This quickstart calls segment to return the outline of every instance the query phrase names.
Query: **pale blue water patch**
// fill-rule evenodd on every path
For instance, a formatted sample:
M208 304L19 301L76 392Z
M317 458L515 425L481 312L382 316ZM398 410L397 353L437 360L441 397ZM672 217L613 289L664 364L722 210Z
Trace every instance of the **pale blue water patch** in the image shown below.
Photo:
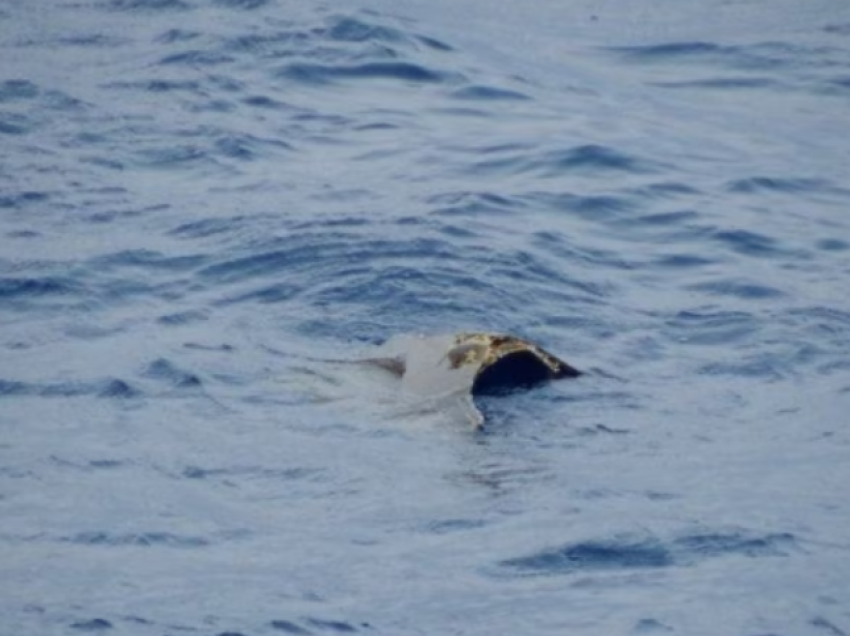
M842 2L622 3L339 2L327 5L279 0L106 0L94 2L0 3L0 594L2 633L258 634L611 633L850 634L850 552L847 496L850 327L847 127L850 13ZM499 330L531 338L586 372L581 379L478 402L489 423L479 434L443 413L409 407L394 386L360 374L354 361L399 332L443 333L471 329Z

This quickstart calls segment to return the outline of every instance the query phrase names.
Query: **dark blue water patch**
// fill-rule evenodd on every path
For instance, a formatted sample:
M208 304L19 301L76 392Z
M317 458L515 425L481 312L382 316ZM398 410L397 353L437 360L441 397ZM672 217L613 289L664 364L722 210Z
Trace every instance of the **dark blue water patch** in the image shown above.
M717 264L719 260L692 254L675 253L673 254L664 254L654 258L651 264L655 267L672 270L691 269L699 268Z
M171 44L177 42L183 42L190 41L202 36L202 33L197 31L193 31L177 28L173 28L161 34L154 39L155 42L165 44Z
M613 428L604 424L597 424L599 423L589 426L583 426L575 428L576 434L583 437L616 436L628 435L632 433L631 430L623 428ZM559 400L564 401L574 402L579 401L574 399L568 400Z
M634 189L628 190L631 194L653 200L665 200L682 198L683 197L688 198L693 196L703 194L700 190L688 184L677 182L660 182L654 183Z
M673 553L659 541L653 540L634 541L630 540L616 540L612 541L589 541L569 544L560 548L538 552L530 556L503 560L498 564L503 568L507 568L521 574L563 574L567 572L669 567L675 563Z
M164 170L170 170L205 165L215 165L210 154L205 149L193 144L171 144L153 148L137 149L133 150L133 162L136 167Z
M799 67L807 64L816 65L824 64L823 60L838 49L827 47L805 47L776 42L767 42L736 46L721 45L703 41L677 42L641 46L611 47L607 50L619 55L625 60L636 63L667 63L679 65L686 63L706 63L733 69L749 71L771 71L785 67Z
M104 469L110 470L124 466L126 463L122 461L116 460L92 460L88 462L88 466L92 468L97 470Z
M263 33L244 34L225 39L221 45L223 50L231 53L247 55L256 60L291 59L297 52L305 51L304 57L309 58L318 57L310 54L310 45L315 45L315 35L307 30L286 29Z
M325 631L330 631L338 633L353 633L359 631L356 627L350 623L345 621L333 620L309 617L304 619L305 622L312 627Z
M814 306L810 307L789 309L786 314L795 323L802 323L812 331L823 336L835 338L834 343L847 342L850 347L850 312L828 306Z
M251 161L261 158L267 158L273 153L280 151L291 151L295 148L290 144L281 140L257 137L252 135L242 134L225 133L217 136L214 143L213 149L216 154L229 158L244 161Z
M768 257L789 256L791 251L780 247L775 239L755 232L743 230L720 230L713 233L712 238L736 253L753 257Z
M99 632L112 629L113 627L112 623L105 619L98 618L87 620L77 621L70 624L70 627L77 630L91 632Z
M15 230L15 231L6 232L6 236L13 239L32 239L40 237L44 235L36 231L28 230Z
M456 107L436 107L427 110L435 115L444 115L450 117L478 119L476 118L493 119L493 112L482 108L476 108L464 106Z
M485 521L478 519L448 519L446 520L429 522L425 529L428 533L440 535L479 529L486 525Z
M242 10L251 10L258 9L267 5L270 4L270 0L214 0L214 4L228 8Z
M648 82L649 85L661 88L678 89L715 89L719 90L752 89L778 88L783 86L783 84L774 79L766 78L742 77L718 77L697 80L675 81L668 81Z
M302 110L288 103L275 98L270 97L263 95L253 95L242 99L242 103L252 107L266 109L281 112L296 112Z
M139 217L149 213L162 211L170 209L170 205L166 204L137 208L111 207L112 203L109 210L95 210L88 214L81 217L85 221L96 224L105 224L117 221L127 220ZM125 192L123 189L113 189L108 192L104 192L101 194L121 194ZM125 198L120 196L120 203L124 204Z
M5 103L23 101L33 99L39 96L40 90L36 84L30 81L22 79L5 80L0 85L0 104Z
M828 633L834 636L847 636L847 632L846 632L828 620L822 617L816 617L810 621L811 625Z
M160 59L158 63L163 66L178 65L197 67L210 67L232 62L235 58L226 54L214 51L206 50L191 50L183 52L172 54Z
M490 86L480 85L471 85L452 91L451 96L456 99L467 100L496 101L526 101L532 99L527 95L513 90Z
M247 256L234 258L210 265L199 270L197 276L213 280L220 284L231 283L260 276L271 275L297 265L302 262L309 252L293 253L288 250L276 250L268 252L263 252Z
M56 277L26 278L12 277L2 277L0 281L0 299L11 300L43 298L41 297L76 295L82 291L80 285L67 279Z
M452 46L442 41L432 37L417 34L414 37L417 42L424 44L428 48L443 52L451 52L455 50Z
M326 231L330 228L369 228L373 225L371 220L355 214L343 213L341 216L325 217L318 221L314 219L294 221L287 226L293 231L304 231L308 230L321 231ZM352 191L346 191L348 197L358 196L362 193L367 194L360 190L354 190Z
M774 533L763 535L755 535L745 532L710 532L691 534L675 539L673 544L682 561L689 562L711 557L733 555L749 557L780 556L786 556L797 549L797 541L794 535L790 533Z
M113 379L104 382L97 394L100 397L108 398L125 399L135 398L141 396L143 392L125 381L120 379Z
M416 48L416 45L422 45L430 49L443 52L448 52L452 50L451 46L435 38L388 26L384 24L355 17L341 15L328 17L328 25L326 29L316 31L331 41L353 43L382 43L391 45L395 48L402 46ZM375 20L379 20L380 16L374 14L369 17Z
M724 50L721 46L709 42L699 41L677 42L638 46L612 47L607 49L621 54L635 60L642 61L666 60L672 58L700 57L711 54L715 54Z
M10 396L31 396L49 398L86 396L90 395L108 398L124 398L135 397L141 393L124 381L115 378L95 381L40 382L25 382L13 380L0 379L0 398Z
M661 226L665 227L672 226L678 226L694 222L699 219L699 214L693 210L675 210L677 211L661 212L641 215L630 218L637 225L656 227Z
M45 108L55 110L66 112L71 111L81 111L85 110L87 106L85 102L61 91L51 90L44 93L42 102Z
M850 76L845 75L829 78L827 81L827 91L831 93L843 94L850 91ZM828 89L839 89L837 90L828 90Z
M302 636L312 634L312 632L300 626L294 622L287 620L278 619L276 620L272 620L269 624L272 629L297 636Z
M202 381L197 375L180 369L172 363L164 358L159 358L147 366L143 371L142 376L148 378L166 382L177 388L185 389L188 388L196 388L202 385Z
M277 77L315 85L323 85L346 80L389 80L402 82L406 84L423 84L442 83L459 77L455 74L451 74L409 62L396 61L398 62L374 62L352 65L329 65L301 62L288 64L276 72Z
M631 631L636 634L668 633L673 631L672 628L654 619L646 618L638 621Z
M236 351L236 347L232 345L224 343L222 344L211 344L192 342L185 342L182 347L188 350L210 352L225 352L227 353Z
M317 478L322 475L323 470L310 468L300 467L273 469L265 469L257 467L211 468L205 468L197 466L187 466L179 474L180 478L196 480L215 480L227 482L234 477L245 477L266 479L276 481L291 481Z
M166 314L157 318L157 323L162 325L171 326L180 326L205 321L209 319L209 315L207 311L193 310Z
M152 532L117 534L99 531L83 532L63 538L61 542L90 546L102 546L113 547L134 546L147 547L160 546L176 548L198 548L210 545L210 540L200 537L180 535L167 532Z
M47 201L51 197L47 192L33 191L23 191L23 192L12 194L5 194L0 197L0 208L6 208L19 209L26 206Z
M305 130L311 132L320 126L323 133L337 129L350 129L358 125L356 120L342 115L334 114L328 114L323 112L302 110L291 117L292 122L299 124L311 124L311 128L303 127L295 127L294 129L300 132ZM321 137L314 137L314 141L321 141L334 144L340 143L329 135Z
M341 16L335 16L328 19L330 24L324 33L328 39L343 42L360 42L377 41L396 44L407 41L407 36L397 29L382 25L370 23L353 17Z
M710 295L730 297L746 300L774 300L785 296L785 292L774 287L753 282L747 282L743 280L726 278L719 280L694 284L685 286L684 289L705 293Z
M232 304L239 304L247 302L256 302L262 304L272 304L290 300L298 296L302 290L300 287L286 283L276 283L231 296L230 295L216 302L216 306L224 306ZM350 272L341 272L340 275L350 274Z
M0 134L11 135L24 135L35 129L37 125L34 120L21 114L13 113L0 113Z
M562 151L554 151L541 159L542 166L547 166L557 172L579 169L597 171L619 171L637 173L649 172L649 164L644 160L633 157L609 147L595 144L588 144Z
M601 177L608 176L612 173L623 172L638 174L646 174L657 170L652 162L634 157L605 146L594 144L587 144L568 149L519 154L474 162L465 170L478 175L499 175L532 173L544 177L557 177L570 173Z
M152 79L148 80L128 81L123 80L108 82L101 85L101 88L125 92L132 92L138 90L153 93L168 93L175 92L179 93L184 92L202 96L204 93L201 85L198 81L192 80L175 80ZM125 130L128 133L143 132L128 126Z
M109 0L107 7L113 10L120 11L139 11L143 12L154 11L172 11L179 10L181 11L191 9L191 5L183 0Z
M155 250L145 249L136 249L118 252L90 260L87 265L99 271L103 271L112 268L137 268L145 271L158 270L170 272L177 272L190 271L206 263L207 257L199 255L175 256L167 256Z
M95 34L79 35L62 37L58 39L57 44L61 47L74 47L104 49L114 48L132 43L129 39L106 35L101 33L93 33Z
M499 570L504 573L522 576L547 576L596 571L653 569L673 567L694 566L707 559L732 557L747 558L784 557L797 550L797 539L791 533L776 533L759 535L744 531L695 533L665 541L654 537L638 538L625 537L608 540L592 540L568 544L559 548L543 550L528 556L503 560L498 563Z
M153 625L153 621L146 619L142 617L131 615L127 615L121 617L123 621L133 624L138 625L144 625L146 626Z
M115 171L124 171L127 167L125 163L111 158L99 157L90 156L92 157L84 157L80 159L80 163ZM107 219L110 217L109 213L97 213L98 218Z
M830 181L822 179L800 178L788 178L759 176L734 180L726 184L726 189L731 192L749 194L760 194L766 192L774 192L790 194L797 194L831 192L835 190L835 186Z
M227 475L232 474L232 471L227 469L204 469L194 466L189 466L182 471L182 476L188 479L205 479L211 476L215 477L221 475Z
M0 397L11 396L26 395L31 394L31 385L23 382L17 381L0 379Z
M512 142L508 143L486 143L482 145L456 146L447 146L453 152L466 154L474 158L484 156L503 155L510 155L506 158L521 154L527 154L532 152L536 149L536 145L523 142Z
M239 79L232 75L215 74L211 73L206 76L205 80L208 84L216 89L233 94L243 95L249 83Z
M838 23L825 26L822 30L827 33L840 36L850 35L850 22L845 23Z

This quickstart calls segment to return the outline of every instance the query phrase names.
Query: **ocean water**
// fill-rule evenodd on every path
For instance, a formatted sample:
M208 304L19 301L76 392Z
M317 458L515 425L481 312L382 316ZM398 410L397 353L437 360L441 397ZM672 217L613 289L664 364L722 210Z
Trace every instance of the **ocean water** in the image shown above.
M1 0L0 5L0 634L256 635L357 633L366 635L603 634L850 635L850 6L839 0L487 2L228 0ZM503 331L533 339L587 373L579 379L483 402L489 425L481 432L437 414L395 409L393 388L361 382L350 361L399 332L443 333L471 329Z

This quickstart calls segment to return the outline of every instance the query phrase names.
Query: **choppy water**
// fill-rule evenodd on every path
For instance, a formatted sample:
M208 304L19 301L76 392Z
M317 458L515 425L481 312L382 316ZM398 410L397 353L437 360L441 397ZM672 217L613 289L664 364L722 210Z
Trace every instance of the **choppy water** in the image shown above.
M252 0L0 1L0 633L17 635L74 633L171 634L850 634L850 293L850 10L845 2L474 2L361 0L323 3ZM360 386L318 403L303 365L324 358L352 358L399 331L445 332L471 328L506 331L534 339L589 373L580 379L485 403L491 422L484 434L413 413L388 418L383 399Z

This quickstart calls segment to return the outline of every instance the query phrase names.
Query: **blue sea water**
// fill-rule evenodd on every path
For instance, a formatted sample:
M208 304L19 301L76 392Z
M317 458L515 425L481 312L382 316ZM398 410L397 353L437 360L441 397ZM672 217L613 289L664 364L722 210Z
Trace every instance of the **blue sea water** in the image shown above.
M483 1L106 0L0 1L0 634L464 634L696 634L850 635L850 7L840 0ZM394 333L501 330L533 339L587 372L582 378L482 403L490 422L483 432L408 413L390 418L367 387L323 401L301 368L318 360L357 358ZM313 384L346 382L346 371Z

